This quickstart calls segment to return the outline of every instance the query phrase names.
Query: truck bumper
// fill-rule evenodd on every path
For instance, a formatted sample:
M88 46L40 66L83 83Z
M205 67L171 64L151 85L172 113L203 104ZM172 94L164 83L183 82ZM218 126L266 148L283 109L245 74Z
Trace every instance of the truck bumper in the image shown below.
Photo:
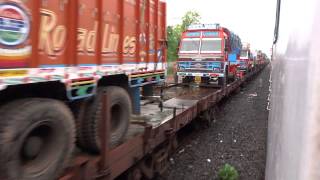
M221 77L225 77L225 74L223 73L208 73L192 72L177 72L177 76L182 77L190 76L195 77L219 77L219 78Z

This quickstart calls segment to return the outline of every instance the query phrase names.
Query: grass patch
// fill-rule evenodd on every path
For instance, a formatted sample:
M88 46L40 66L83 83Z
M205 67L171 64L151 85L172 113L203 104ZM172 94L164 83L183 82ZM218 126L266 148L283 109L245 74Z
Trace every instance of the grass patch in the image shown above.
M221 180L238 180L239 178L239 174L235 167L234 167L229 164L226 164L219 170L218 175L218 179Z

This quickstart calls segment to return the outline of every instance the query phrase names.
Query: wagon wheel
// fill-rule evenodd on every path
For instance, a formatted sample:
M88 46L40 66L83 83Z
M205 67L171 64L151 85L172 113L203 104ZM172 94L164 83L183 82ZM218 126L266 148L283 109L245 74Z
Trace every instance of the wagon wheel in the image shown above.
M214 123L216 119L217 107L214 106L214 107L209 108L208 110L204 112L203 119L204 123L206 127L211 127Z

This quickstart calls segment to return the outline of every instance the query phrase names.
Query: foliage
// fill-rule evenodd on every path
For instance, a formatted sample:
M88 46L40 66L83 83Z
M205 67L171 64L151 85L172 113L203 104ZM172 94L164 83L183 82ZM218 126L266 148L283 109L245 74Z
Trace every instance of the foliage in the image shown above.
M171 62L177 59L177 49L179 44L181 33L179 29L177 29L181 26L174 26L176 27L170 26L168 28L167 26L168 42L168 61Z
M169 26L167 27L168 43L168 61L170 62L174 61L178 58L177 53L178 48L180 40L181 35L188 27L190 25L194 23L199 23L201 18L198 12L188 11L182 18L182 23L174 26Z
M239 179L239 175L237 170L232 166L228 164L226 164L219 170L218 174L219 180L237 180Z
M200 18L201 20L200 14L197 12L189 11L183 16L182 21L181 27L182 31L185 31L188 27L189 26L192 24L196 23L200 23Z

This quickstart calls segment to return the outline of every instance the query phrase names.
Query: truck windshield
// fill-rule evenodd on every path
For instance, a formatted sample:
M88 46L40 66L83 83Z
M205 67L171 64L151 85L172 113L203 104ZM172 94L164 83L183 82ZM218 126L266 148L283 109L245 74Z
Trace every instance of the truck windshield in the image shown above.
M248 51L244 50L242 50L241 53L240 57L243 58L248 58Z
M221 39L213 38L215 39L209 39L205 38L207 39L202 39L201 52L204 53L218 53L222 52L222 43Z
M198 53L200 44L200 39L198 38L192 38L188 39L183 39L181 44L180 53Z
M244 61L240 61L240 63L238 64L242 65L246 65L246 62Z

